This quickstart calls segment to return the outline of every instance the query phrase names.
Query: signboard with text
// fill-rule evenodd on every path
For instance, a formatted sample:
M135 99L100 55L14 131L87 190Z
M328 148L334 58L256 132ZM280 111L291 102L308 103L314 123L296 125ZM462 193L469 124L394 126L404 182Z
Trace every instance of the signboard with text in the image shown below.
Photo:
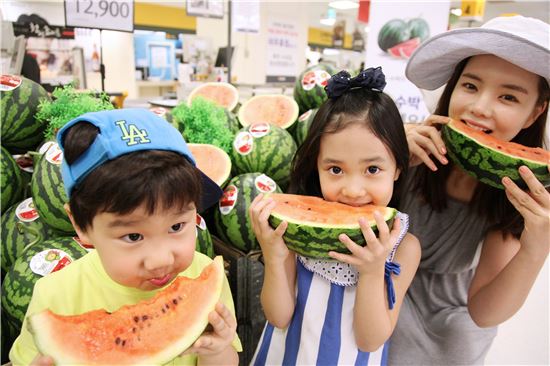
M298 49L298 26L297 22L288 19L284 20L280 19L269 19L267 26L267 54L266 77L266 82L294 82L298 71L298 61L303 52Z
M65 0L65 22L67 26L85 28L89 28L131 32L134 30L134 0Z
M365 68L381 66L386 78L387 85L384 91L394 99L404 122L409 123L419 123L424 121L429 115L420 90L405 77L405 70L408 59L417 47L426 39L447 30L450 1L412 1L402 0L394 1L372 0L370 8L370 19L365 64Z

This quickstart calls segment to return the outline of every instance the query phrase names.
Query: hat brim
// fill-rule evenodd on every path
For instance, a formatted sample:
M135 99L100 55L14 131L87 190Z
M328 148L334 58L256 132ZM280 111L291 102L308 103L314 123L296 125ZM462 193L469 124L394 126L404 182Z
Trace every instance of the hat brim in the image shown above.
M410 58L405 71L406 77L418 87L424 89L433 90L447 83L458 63L467 57L484 54L493 54L526 70L544 77L550 84L550 51L546 48L510 33L496 30L479 28L468 28L449 31L435 36L420 45Z
M197 168L201 174L202 182L202 187L201 204L198 209L199 213L204 211L215 204L219 202L223 194L223 191L220 186L207 176L201 171Z

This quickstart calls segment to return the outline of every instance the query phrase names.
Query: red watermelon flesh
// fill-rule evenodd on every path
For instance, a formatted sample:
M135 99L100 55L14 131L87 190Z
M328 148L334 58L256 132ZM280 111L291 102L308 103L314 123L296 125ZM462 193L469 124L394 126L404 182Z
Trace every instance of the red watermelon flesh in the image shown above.
M200 276L195 279L180 276L174 282L150 299L131 305L124 306L112 313L101 310L94 310L78 315L67 316L59 315L47 310L29 316L29 326L39 349L42 354L51 356L57 365L64 364L100 364L104 365L141 364L163 364L175 358L192 345L204 330L208 323L208 314L213 311L222 291L224 272L222 257L216 257L212 263L204 268Z
M393 56L397 58L404 58L408 59L419 45L420 43L420 38L417 37L398 44L388 49L387 52Z

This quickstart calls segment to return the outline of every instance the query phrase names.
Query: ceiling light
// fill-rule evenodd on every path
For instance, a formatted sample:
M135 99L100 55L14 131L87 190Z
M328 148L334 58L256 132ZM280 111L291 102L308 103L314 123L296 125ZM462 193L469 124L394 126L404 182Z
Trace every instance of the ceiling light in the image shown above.
M335 19L333 18L322 18L321 20L320 18L320 23L324 25L331 26L333 26L335 23Z
M370 25L369 27L368 25L364 27L364 32L368 33L370 30Z
M341 52L339 50L331 48L325 48L323 51L323 55L329 56L332 55L337 55Z
M462 11L461 8L453 8L449 11L454 15L456 16L460 16L462 15Z
M333 1L329 3L329 6L336 9L342 10L357 9L359 6L358 2L353 1L349 0L336 0L338 1Z

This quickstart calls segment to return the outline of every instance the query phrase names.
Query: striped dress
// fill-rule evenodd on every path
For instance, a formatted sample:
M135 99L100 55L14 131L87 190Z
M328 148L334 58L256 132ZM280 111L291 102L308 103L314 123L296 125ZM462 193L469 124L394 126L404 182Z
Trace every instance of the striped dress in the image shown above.
M250 365L366 365L387 364L388 341L375 352L362 352L357 348L353 330L353 315L358 274L353 267L341 262L313 260L298 255L297 266L297 295L294 313L289 326L285 329L278 329L267 322ZM390 306L392 308L393 287L390 274L399 274L399 266L392 262L395 251L408 230L408 216L398 212L398 217L401 221L401 232L399 238L387 260L386 267L386 282Z

